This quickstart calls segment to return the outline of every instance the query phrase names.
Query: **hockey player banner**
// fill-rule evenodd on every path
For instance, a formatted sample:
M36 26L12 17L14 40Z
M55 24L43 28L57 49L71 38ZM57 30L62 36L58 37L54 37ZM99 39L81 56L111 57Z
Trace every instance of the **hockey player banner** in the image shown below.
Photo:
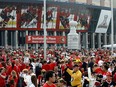
M89 9L85 7L80 7L79 5L77 9L76 7L74 8L70 7L72 8L68 7L70 8L62 7L61 6L59 13L59 17L58 17L60 21L59 25L59 29L69 29L70 27L69 26L69 22L73 20L78 22L77 23L76 29L79 30L88 30L88 29L90 25L91 16L91 12L90 9Z
M96 31L94 32L99 33L106 33L109 26L109 25L111 18L111 11L105 10L101 10L100 16L98 22L96 29Z
M57 7L47 7L46 18L46 25L47 29L55 29L56 28L56 24L57 14ZM41 28L44 28L44 20L43 22L44 18L43 20L44 16L44 11L42 7L42 11L41 24Z
M21 11L20 24L21 28L37 28L38 16L38 7L37 6L29 5L31 6L23 5Z
M74 13L72 12L72 8L65 8L61 7L60 12L58 13L60 13L59 17L60 21L59 25L59 29L69 29L69 22L72 20L74 20Z
M16 28L16 24L17 26L16 21L17 18L16 13L16 6L12 5L1 5L0 8L0 28Z

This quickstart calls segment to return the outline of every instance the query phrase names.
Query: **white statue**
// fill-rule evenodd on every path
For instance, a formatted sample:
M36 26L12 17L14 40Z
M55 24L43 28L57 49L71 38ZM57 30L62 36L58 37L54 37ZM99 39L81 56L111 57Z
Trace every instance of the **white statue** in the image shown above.
M78 33L76 31L77 22L75 21L71 21L69 22L70 28L70 33L68 35L68 49L80 49L81 48L80 43L80 37Z
M71 21L69 22L70 28L70 33L76 33L76 29L77 23L76 21Z

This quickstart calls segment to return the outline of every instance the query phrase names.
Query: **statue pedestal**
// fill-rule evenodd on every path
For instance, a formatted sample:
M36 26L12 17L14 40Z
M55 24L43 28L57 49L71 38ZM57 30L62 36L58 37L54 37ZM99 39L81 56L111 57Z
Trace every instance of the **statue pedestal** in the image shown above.
M76 34L76 30L77 22L75 21L70 21L69 25L70 23L70 33L68 35L68 49L81 49L80 40L80 36L77 32Z

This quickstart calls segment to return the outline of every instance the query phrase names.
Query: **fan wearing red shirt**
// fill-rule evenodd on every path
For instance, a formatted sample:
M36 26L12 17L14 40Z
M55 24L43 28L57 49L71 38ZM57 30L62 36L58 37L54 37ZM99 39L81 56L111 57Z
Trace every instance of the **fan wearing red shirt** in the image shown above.
M5 83L6 75L4 68L0 68L0 87L5 87Z
M8 78L8 82L10 86L11 87L16 87L18 82L18 78L15 70L12 70L12 71Z
M98 74L102 74L103 70L102 70L100 66L99 68L99 66L95 64L93 67L93 72L94 72Z
M55 82L55 75L54 71L50 71L46 72L46 79L45 77L46 81L43 86L44 87L56 87L56 85L52 82Z
M50 61L52 63L49 64L50 68L50 70L54 70L54 68L56 65L56 64L53 60L52 58Z
M16 71L18 78L19 76L20 71L19 68L15 65L15 61L13 61L12 64L11 68L10 66L7 72L7 75L10 75L12 71L12 70Z
M46 69L44 70L49 71L50 69L49 63L48 65L46 60L45 62L44 60L44 64L42 65L42 69Z

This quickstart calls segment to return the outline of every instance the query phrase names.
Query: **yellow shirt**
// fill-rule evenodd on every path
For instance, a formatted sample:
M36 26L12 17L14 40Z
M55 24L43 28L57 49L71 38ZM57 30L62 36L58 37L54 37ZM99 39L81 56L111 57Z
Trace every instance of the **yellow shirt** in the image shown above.
M74 86L82 87L81 81L82 77L82 74L80 70L76 71L78 72L73 73L73 70L70 70L69 67L66 71L68 72L71 77L71 85Z

